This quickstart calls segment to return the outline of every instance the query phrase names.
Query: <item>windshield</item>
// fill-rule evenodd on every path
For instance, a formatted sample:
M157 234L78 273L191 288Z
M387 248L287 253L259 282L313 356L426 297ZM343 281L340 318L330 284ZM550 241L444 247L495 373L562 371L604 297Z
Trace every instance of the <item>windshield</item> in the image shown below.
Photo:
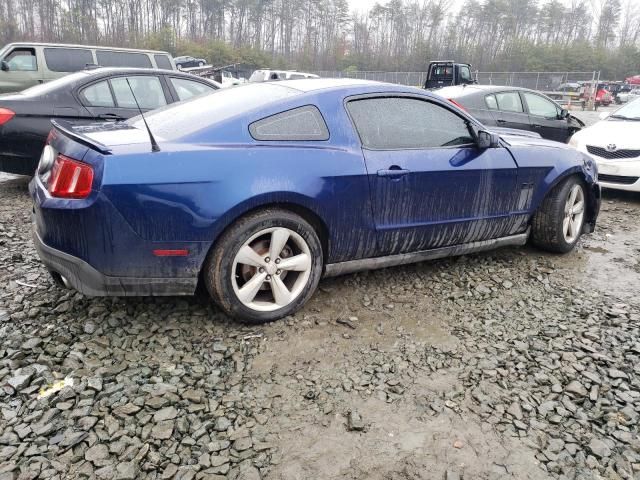
M640 99L636 99L614 112L611 116L611 118L625 119L636 120L640 120Z
M256 109L283 98L299 95L302 91L272 83L257 83L218 90L206 95L194 97L189 100L155 110L145 116L152 132L165 140L170 141L187 136L237 115L241 115L249 111ZM140 129L145 128L140 115L127 121L131 125Z

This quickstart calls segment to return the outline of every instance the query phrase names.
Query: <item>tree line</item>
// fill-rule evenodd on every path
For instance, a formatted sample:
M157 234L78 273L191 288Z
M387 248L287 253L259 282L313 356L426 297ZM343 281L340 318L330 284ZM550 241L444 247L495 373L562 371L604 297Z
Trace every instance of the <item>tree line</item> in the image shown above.
M0 0L0 42L5 43L22 40L30 40L161 49L176 54L203 56L216 65L243 62L258 66L312 70L360 70L423 71L429 60L446 58L469 62L481 71L579 71L602 70L605 76L620 78L640 70L640 5L633 0L465 0L462 4L444 0L390 0L376 4L368 11L350 11L348 0Z

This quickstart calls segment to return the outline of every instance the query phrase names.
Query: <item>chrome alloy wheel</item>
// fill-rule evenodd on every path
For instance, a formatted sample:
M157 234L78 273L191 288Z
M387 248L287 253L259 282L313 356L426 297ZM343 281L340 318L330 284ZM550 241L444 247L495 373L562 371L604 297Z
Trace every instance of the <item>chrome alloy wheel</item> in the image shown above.
M585 198L583 188L577 184L572 188L565 204L563 226L563 233L565 241L570 244L576 241L580 234L583 222L585 207Z
M234 259L231 274L234 293L243 305L255 311L272 311L285 307L297 299L303 291L311 275L312 261L310 250L306 242L298 233L283 227L274 227L260 231L249 238L238 251Z

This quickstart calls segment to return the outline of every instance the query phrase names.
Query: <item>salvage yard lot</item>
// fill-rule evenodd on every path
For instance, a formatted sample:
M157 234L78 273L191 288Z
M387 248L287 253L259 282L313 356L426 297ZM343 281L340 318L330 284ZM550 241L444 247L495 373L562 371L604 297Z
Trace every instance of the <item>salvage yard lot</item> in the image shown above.
M53 285L31 243L31 207L25 178L0 179L0 479L112 478L366 479L520 479L640 479L640 301L640 196L606 192L596 233L584 237L576 251L565 256L545 254L532 248L510 249L324 280L317 295L296 315L266 326L250 327L228 320L203 298L91 298Z

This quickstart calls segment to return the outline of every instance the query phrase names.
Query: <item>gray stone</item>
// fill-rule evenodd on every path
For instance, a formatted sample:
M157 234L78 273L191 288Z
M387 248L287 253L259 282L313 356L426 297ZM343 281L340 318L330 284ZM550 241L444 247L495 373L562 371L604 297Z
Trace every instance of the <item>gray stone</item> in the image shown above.
M133 462L124 462L117 465L116 470L116 480L136 480L137 476L138 470L136 466Z
M365 429L365 424L362 418L357 411L351 410L348 415L347 420L347 426L348 430L353 431L361 431Z
M587 395L588 393L587 389L578 381L577 380L573 380L565 387L565 391L582 397Z
M101 463L105 459L109 458L109 450L106 444L96 444L88 449L85 453L84 459L95 464Z
M155 439L162 440L168 440L172 435L174 428L174 422L170 420L171 421L165 421L158 423L154 425L151 431L151 437Z
M154 414L154 420L156 423L174 419L177 417L178 411L172 406L166 407L159 410Z
M597 458L605 458L611 456L611 451L608 445L604 441L594 438L590 442L588 446L589 451Z
M218 417L215 422L214 429L219 432L223 432L228 430L232 425L231 421L228 418L224 417Z

